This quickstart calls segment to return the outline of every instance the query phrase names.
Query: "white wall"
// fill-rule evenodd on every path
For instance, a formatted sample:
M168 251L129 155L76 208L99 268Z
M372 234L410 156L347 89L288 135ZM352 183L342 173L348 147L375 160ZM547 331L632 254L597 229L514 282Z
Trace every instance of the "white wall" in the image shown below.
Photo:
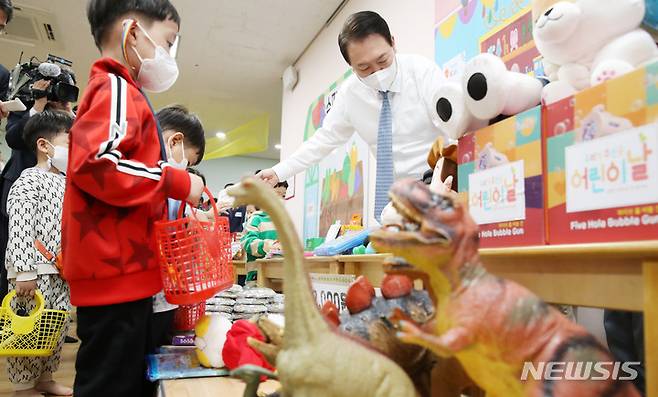
M213 194L217 194L217 192L223 188L225 184L238 182L243 177L247 175L252 175L256 170L269 168L276 164L276 160L239 156L231 157L202 161L196 168L203 173L207 180L207 184Z
M335 17L330 26L319 35L296 65L299 71L299 83L292 92L284 90L282 104L282 159L290 155L302 144L307 111L311 103L347 70L348 66L342 58L337 43L337 37L347 16L358 11L371 10L379 13L386 20L395 39L398 53L415 53L434 59L434 0L350 0L342 11ZM303 189L304 173L296 178L296 197L287 201L288 209L300 234L303 229L303 212L304 194ZM371 167L371 175L374 180L375 167Z

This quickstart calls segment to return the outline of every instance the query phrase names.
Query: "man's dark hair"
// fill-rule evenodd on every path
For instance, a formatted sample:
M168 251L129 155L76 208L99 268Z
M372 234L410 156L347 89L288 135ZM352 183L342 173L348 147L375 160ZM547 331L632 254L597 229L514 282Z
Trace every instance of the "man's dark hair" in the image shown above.
M431 184L432 179L434 170L432 169L425 171L422 178L423 183L427 184L427 185Z
M87 17L90 24L91 30L96 45L100 50L106 34L108 30L118 19L127 14L132 13L136 13L140 14L150 22L157 21L164 21L169 19L180 25L180 17L176 9L169 0L89 0L87 8Z
M289 185L287 181L283 181L278 183L274 186L274 188L285 187L287 190L289 186Z
M37 142L40 138L44 138L52 143L52 139L58 134L63 133L68 133L73 123L73 119L68 113L60 111L44 111L31 116L25 126L23 132L23 139L30 150L37 154Z
M262 170L259 169L255 171L254 174L255 175L256 175L262 171Z
M156 115L157 118L163 131L171 130L183 133L185 144L196 149L198 154L199 162L202 160L205 152L205 132L202 124L199 118L194 114L189 112L188 109L181 105L171 105L160 110Z
M200 177L202 180L205 187L207 185L205 176L199 170L195 168L190 168L192 167L188 168L187 169L188 173L193 174Z
M6 23L8 23L12 20L13 16L13 8L12 1L10 0L0 0L0 10L4 12L7 18Z
M362 11L350 15L345 22L341 31L338 37L338 42L341 53L348 64L351 64L347 50L350 42L360 41L372 34L376 34L380 35L393 47L393 40L387 23L380 15L372 11Z

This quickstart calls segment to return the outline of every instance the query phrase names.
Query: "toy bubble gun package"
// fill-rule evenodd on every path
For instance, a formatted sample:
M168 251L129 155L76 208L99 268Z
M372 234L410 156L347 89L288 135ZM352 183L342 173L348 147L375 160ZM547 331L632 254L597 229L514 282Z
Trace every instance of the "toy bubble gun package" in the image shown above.
M351 253L352 249L361 245L363 245L368 238L371 232L377 229L373 227L344 235L334 240L325 243L318 247L314 251L314 255L319 256L332 256L341 254L346 252Z

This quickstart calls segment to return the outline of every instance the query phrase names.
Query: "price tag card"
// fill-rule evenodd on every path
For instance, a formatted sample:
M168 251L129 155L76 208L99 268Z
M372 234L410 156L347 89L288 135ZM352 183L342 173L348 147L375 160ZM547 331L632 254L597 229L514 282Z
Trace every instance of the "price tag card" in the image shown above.
M318 306L321 307L326 301L330 301L334 303L340 312L347 310L345 302L347 291L351 283L355 281L356 275L341 275L327 274L311 273L310 276L312 287L314 297Z

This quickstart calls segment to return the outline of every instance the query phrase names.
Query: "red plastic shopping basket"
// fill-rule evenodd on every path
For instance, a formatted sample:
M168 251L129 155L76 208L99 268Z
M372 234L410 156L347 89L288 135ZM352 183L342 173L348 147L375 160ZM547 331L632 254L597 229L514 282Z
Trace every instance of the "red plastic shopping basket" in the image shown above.
M196 214L192 210L192 216L183 217L185 204L181 205L176 220L155 222L155 234L165 296L168 302L180 305L190 305L202 302L211 297L223 289L229 288L233 282L233 270L231 254L231 240L228 219L219 215L214 198L206 187L205 192L210 198L214 213L214 221L204 222L198 220Z
M203 302L193 305L180 306L175 312L174 323L174 328L179 331L189 331L194 329L197 323L205 314L206 305L205 302Z

